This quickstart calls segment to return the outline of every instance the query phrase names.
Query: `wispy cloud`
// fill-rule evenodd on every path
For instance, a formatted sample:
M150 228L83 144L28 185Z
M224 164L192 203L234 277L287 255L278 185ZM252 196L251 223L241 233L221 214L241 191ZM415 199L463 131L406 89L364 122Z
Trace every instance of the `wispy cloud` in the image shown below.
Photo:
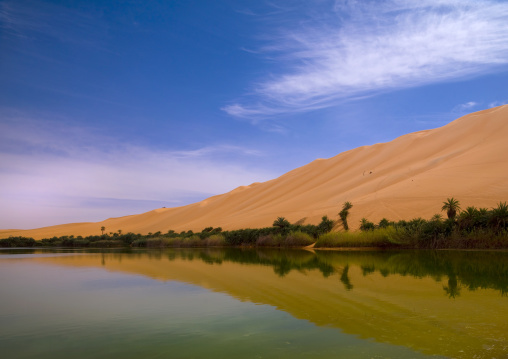
M217 155L234 153L242 155L251 156L262 156L262 152L258 150L254 149L245 148L240 146L228 145L218 145L214 146L209 146L200 148L195 150L179 151L174 151L170 154L176 158L201 158L207 156L215 156Z
M473 101L469 101L469 102L457 105L453 110L452 112L456 113L469 112L476 107L480 106L479 105L479 103Z
M313 13L311 19L294 19L294 27L281 30L262 51L277 60L281 66L281 71L253 85L253 92L240 100L222 109L233 116L255 119L260 119L283 113L306 111L331 106L343 100L384 91L418 86L468 77L491 72L508 63L508 5L507 1L483 0L425 0L414 2L402 0L387 0L383 1L338 1L320 14Z
M496 101L489 103L488 107L490 108L495 107L502 106L508 104L508 100L504 100L506 101Z
M113 216L137 213L151 209L148 205L167 206L183 205L216 194L224 193L238 186L271 179L276 175L251 165L249 158L263 155L258 151L234 145L225 144L184 151L161 150L125 143L118 139L102 135L97 130L64 124L60 121L34 120L19 115L8 118L4 116L0 124L0 194L2 200L0 207L0 228L19 227L19 223L10 221L21 217L27 221L23 226L35 226L56 224L60 221L77 221L98 220ZM21 212L30 212L30 216L13 215L16 208ZM111 205L115 200L119 211L112 213ZM104 201L108 203L109 208L98 205ZM74 219L68 218L70 212L74 213ZM43 222L51 219L51 223Z

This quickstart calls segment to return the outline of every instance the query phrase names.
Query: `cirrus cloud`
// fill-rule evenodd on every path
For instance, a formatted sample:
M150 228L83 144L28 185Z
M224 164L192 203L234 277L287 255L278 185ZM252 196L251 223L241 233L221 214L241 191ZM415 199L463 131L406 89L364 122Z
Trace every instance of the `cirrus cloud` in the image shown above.
M508 3L503 1L485 0L478 1L456 0L424 0L416 2L397 0L379 1L339 1L319 15L314 12L311 19L294 19L295 27L280 30L261 51L282 65L280 71L253 85L253 91L240 100L222 108L231 116L255 119L261 119L280 114L307 111L332 106L342 100L371 95L383 91L400 89L453 80L494 72L508 63Z

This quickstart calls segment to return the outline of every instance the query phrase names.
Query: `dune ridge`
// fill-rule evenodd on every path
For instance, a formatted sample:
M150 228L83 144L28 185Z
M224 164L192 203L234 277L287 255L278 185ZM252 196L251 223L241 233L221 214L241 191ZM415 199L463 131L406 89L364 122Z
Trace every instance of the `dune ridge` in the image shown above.
M354 204L349 221L352 228L358 227L359 220L364 217L376 222L385 217L391 220L408 219L419 217L428 218L439 212L443 201L452 196L459 199L463 208L469 205L484 207L493 207L500 201L508 200L508 104L464 116L442 127L408 134L397 138L390 142L361 147L344 152L328 159L319 159L266 182L242 186L227 193L211 197L202 201L181 207L157 209L142 214L104 220L100 222L67 224L28 230L0 230L0 237L23 235L37 239L65 235L100 235L100 227L105 225L107 233L117 231L141 233L190 230L199 231L209 226L233 229L270 226L278 216L285 216L291 223L304 219L304 223L318 223L324 214L335 220L343 202L350 201Z

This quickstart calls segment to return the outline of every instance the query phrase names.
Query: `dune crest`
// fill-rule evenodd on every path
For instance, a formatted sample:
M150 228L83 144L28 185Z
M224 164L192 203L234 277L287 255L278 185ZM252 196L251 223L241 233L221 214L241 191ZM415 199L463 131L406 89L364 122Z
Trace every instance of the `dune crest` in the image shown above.
M355 229L363 216L375 222L385 217L391 220L408 219L419 217L428 218L439 212L443 201L450 196L459 199L463 208L470 205L493 208L499 201L508 201L508 104L464 116L440 128L416 132L399 137L390 142L361 147L344 152L332 158L316 160L270 181L243 186L221 195L214 196L200 202L181 207L158 209L142 214L110 219L101 222L68 224L29 230L0 230L0 238L15 235L29 236L37 239L65 235L98 235L103 225L108 233L117 231L141 233L190 230L199 231L209 226L233 229L270 226L278 216L283 216L293 223L305 217L305 223L318 223L324 214L336 220L343 202L350 201L355 205L350 212L350 226Z

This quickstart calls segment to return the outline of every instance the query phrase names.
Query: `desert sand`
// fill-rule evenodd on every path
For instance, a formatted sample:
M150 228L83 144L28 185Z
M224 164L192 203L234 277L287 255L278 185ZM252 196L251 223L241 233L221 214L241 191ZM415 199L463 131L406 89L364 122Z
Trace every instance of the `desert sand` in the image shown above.
M500 201L508 201L508 105L468 114L440 128L407 134L390 142L360 147L327 159L319 159L270 181L243 186L221 195L214 196L200 202L181 207L156 209L142 214L108 219L101 222L67 224L28 230L0 230L0 238L21 235L39 239L47 237L67 235L98 235L102 226L106 227L106 232L118 231L140 233L192 230L199 231L209 226L227 229L251 228L270 226L277 217L284 216L291 222L317 224L324 214L336 220L343 203L350 200L353 204L348 221L354 230L362 217L377 222L384 217L390 220L410 219L418 217L428 218L441 211L442 202L451 197L458 199L462 206L493 207Z

